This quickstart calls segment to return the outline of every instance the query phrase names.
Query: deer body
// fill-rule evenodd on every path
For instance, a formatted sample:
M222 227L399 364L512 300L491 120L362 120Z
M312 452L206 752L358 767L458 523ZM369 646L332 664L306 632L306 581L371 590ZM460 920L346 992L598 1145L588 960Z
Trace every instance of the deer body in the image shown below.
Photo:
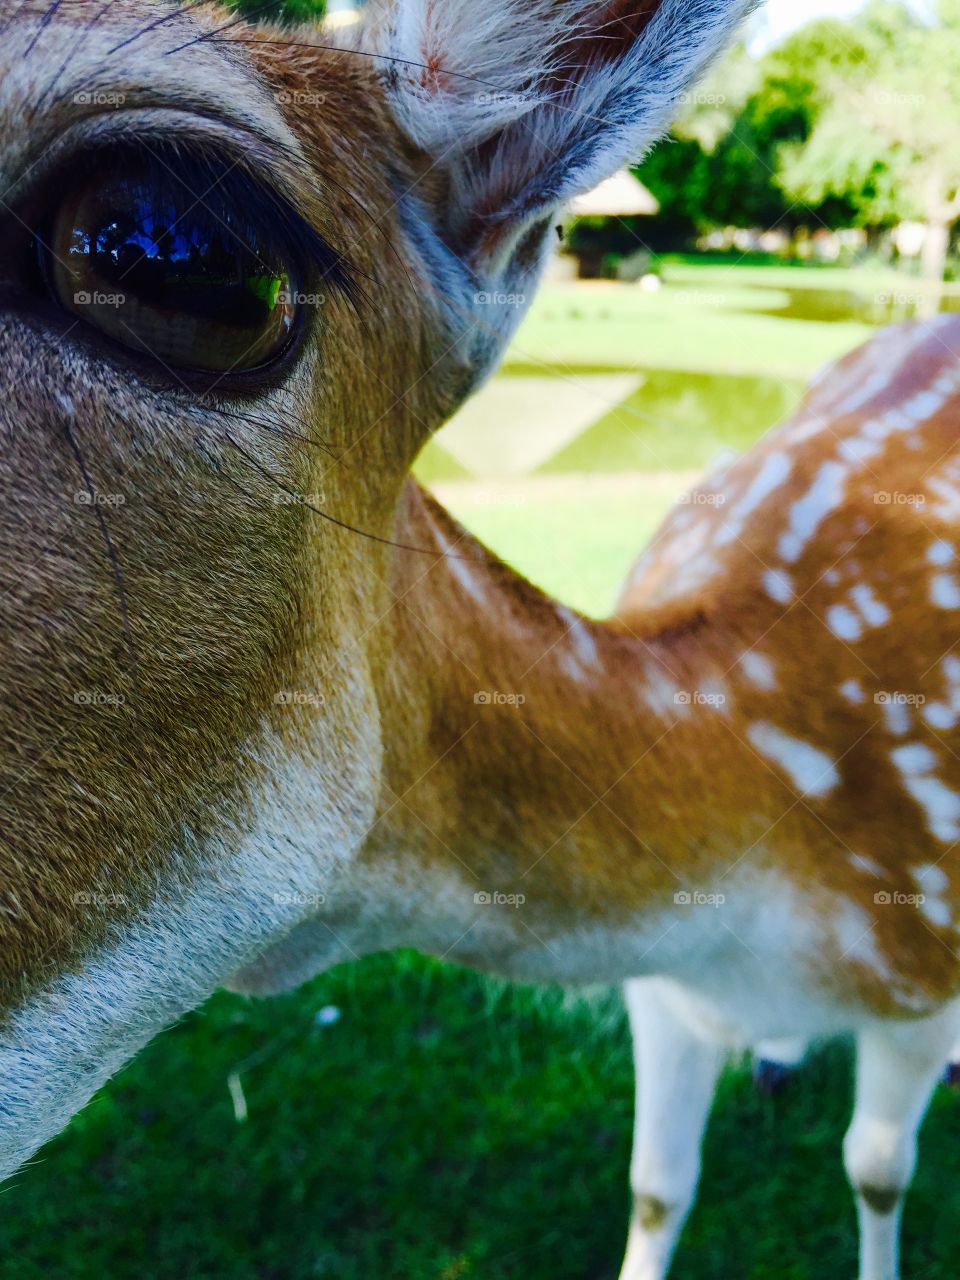
M626 982L639 1062L633 1222L623 1280L662 1280L696 1186L699 1139L725 1052L746 1044L855 1032L860 1048L857 1109L844 1153L862 1217L861 1280L894 1280L899 1206L912 1171L916 1127L960 1024L954 845L960 837L958 618L957 320L886 333L819 382L796 417L676 512L638 565L612 621L597 624L548 599L486 552L407 478L420 446L494 366L522 311L494 300L532 292L562 203L640 152L664 125L677 96L750 6L737 0L501 3L494 21L474 6L401 0L373 13L355 49L332 49L318 32L253 31L212 6L37 4L0 4L0 219L4 234L0 360L5 376L0 618L0 890L0 1173L11 1173L153 1035L222 985L257 994L285 988L351 956L402 945L529 980Z

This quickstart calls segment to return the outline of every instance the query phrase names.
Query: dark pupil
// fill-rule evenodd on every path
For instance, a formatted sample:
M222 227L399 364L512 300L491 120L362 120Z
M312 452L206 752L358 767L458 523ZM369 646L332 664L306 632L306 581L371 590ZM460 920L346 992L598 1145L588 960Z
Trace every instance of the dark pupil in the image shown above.
M289 282L282 270L263 261L257 249L255 232L248 228L223 226L200 206L188 212L171 202L158 203L155 193L127 191L124 207L104 213L94 227L75 226L69 250L71 260L82 259L108 289L134 295L143 304L251 332L267 326Z

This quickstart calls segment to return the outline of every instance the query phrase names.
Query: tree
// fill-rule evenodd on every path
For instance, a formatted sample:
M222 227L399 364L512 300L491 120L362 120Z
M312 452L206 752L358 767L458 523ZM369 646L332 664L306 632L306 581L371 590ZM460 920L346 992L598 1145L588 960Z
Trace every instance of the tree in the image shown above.
M850 29L858 42L859 56L833 66L822 84L826 100L808 139L784 153L781 179L784 189L803 200L822 200L832 193L849 201L862 225L883 225L914 217L925 221L927 228L923 259L924 278L937 285L943 280L951 228L960 216L960 89L956 82L956 69L960 64L960 0L941 0L933 19L925 22L901 5L875 4Z

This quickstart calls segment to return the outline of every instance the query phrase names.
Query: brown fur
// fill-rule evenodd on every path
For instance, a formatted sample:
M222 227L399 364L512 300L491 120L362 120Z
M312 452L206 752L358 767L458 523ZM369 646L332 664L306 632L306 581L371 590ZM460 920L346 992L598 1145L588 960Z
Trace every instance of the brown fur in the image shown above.
M242 831L254 820L247 799L258 773L249 748L266 726L295 744L304 724L274 707L279 688L322 690L321 755L341 769L343 810L379 812L362 856L372 869L402 847L427 866L447 865L466 844L476 882L527 886L527 923L548 937L585 920L617 922L668 900L681 882L707 882L741 852L795 881L827 920L847 900L873 914L878 942L906 988L931 1008L958 990L955 952L915 915L871 912L874 885L851 870L845 852L863 852L883 866L890 888L903 888L903 850L916 847L917 811L894 788L886 741L865 710L837 703L836 684L861 667L846 648L826 645L818 583L860 515L872 524L857 557L877 571L917 560L925 533L900 509L878 512L856 496L811 545L796 575L811 591L804 605L784 610L758 592L757 577L775 533L759 523L729 548L721 575L688 599L659 602L659 582L674 571L668 547L634 587L613 625L590 627L601 661L587 681L570 676L567 628L553 604L480 549L405 480L414 455L470 384L456 349L446 357L440 310L425 268L400 232L392 190L422 178L424 162L395 131L374 67L354 54L290 47L281 32L239 32L228 45L210 41L183 51L177 95L188 104L216 70L243 82L266 122L259 144L330 242L350 258L363 285L358 304L332 296L292 386L256 399L258 418L299 424L328 443L339 464L300 438L260 432L61 336L49 318L11 308L0 323L0 358L11 382L2 410L7 501L0 510L5 589L0 601L3 815L0 837L0 980L8 1009L133 914L191 847L182 832ZM898 626L873 633L862 655L882 687L917 687L954 638L950 618L907 596L897 600ZM743 740L742 724L762 715L826 748L842 762L843 787L824 804L801 802ZM70 499L83 486L64 434L64 395L72 399L71 428L102 491L130 494L108 517L129 597L139 688L134 688L111 568L92 511ZM736 695L736 719L701 714L666 723L643 708L640 691L654 677L694 690L713 678L729 679ZM325 510L341 521L435 554L393 550L327 523L301 506L275 504L269 484L227 443L228 431L291 490L324 493ZM897 995L855 961L824 953L810 958L824 985L881 1011L900 1012ZM878 484L901 489L956 443L956 401L929 427L923 456L892 443ZM777 659L780 691L772 698L731 674L738 655L762 638ZM891 381L891 399L923 387L946 357L931 344ZM52 95L33 126L37 146L73 123L74 107ZM825 447L816 436L800 449L788 503L808 484ZM109 19L117 40L157 15L152 5L126 2ZM485 594L480 608L440 555L450 541ZM178 16L184 41L225 21L213 6ZM481 689L525 694L525 706L476 709ZM89 9L67 3L56 18L60 40L68 42ZM9 125L2 154L11 181L28 162ZM62 42L26 86L31 104L64 55ZM84 706L73 699L90 690L123 696L121 706ZM120 57L104 82L142 94ZM301 160L279 143L278 94ZM43 6L31 5L19 19L32 32ZM325 110L299 104L322 84ZM496 966L502 956L466 952L468 960ZM77 896L113 895L103 910ZM346 666L363 691L344 694ZM368 752L373 725L383 752Z

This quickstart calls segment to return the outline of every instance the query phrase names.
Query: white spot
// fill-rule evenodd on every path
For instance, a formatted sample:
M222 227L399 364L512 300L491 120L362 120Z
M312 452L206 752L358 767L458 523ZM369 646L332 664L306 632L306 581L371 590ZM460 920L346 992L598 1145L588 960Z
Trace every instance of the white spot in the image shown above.
M742 655L739 664L746 679L756 687L766 691L773 691L778 687L774 665L770 659L754 650L749 650Z
M907 790L925 811L928 827L936 838L946 843L952 843L960 839L960 796L937 778L928 776L907 778L906 783Z
M786 605L792 602L794 598L794 591L791 578L782 571L769 569L764 572L763 579L763 584L766 592L775 602Z
M883 452L881 446L874 441L860 437L855 437L842 440L838 452L845 461L855 465L865 463Z
M849 679L840 686L839 691L844 698L849 702L853 704L863 704L866 700L866 695L859 681L855 679Z
M927 724L934 729L942 731L948 731L954 729L960 719L960 712L955 711L945 704L940 702L934 702L926 705L923 709L922 715Z
M902 737L909 733L912 725L912 718L909 708L905 702L888 698L882 705L886 727L892 736Z
M920 423L929 419L943 407L944 397L931 389L917 394L903 407L913 417L916 423Z
M882 878L885 874L884 869L876 862L859 854L849 854L849 861L855 868L875 877Z
M946 843L951 843L960 840L960 796L939 779L930 775L938 763L934 751L922 744L915 743L893 750L891 757L903 775L907 791L924 811L928 827L936 838Z
M799 560L804 550L825 518L842 503L848 472L847 468L835 461L828 461L822 465L807 493L795 503L790 513L789 530L780 540L780 554L790 564Z
M955 559L956 553L954 547L944 539L939 539L931 544L926 553L926 559L931 565L940 566L945 566L951 563Z
M923 899L918 908L934 925L943 928L952 924L952 913L949 905L945 898L949 888L949 878L939 866L928 864L913 870L913 879Z
M912 743L895 749L891 753L891 758L898 769L906 776L910 777L922 775L930 772L936 768L937 760L935 753L926 745L919 743Z
M944 928L949 926L952 922L952 915L949 905L942 899L925 893L917 905L920 912L936 927Z
M840 777L834 762L828 755L812 745L787 734L768 722L757 722L748 727L747 734L750 741L759 752L780 766L802 795L825 796L839 784Z
M852 609L845 605L834 605L829 608L826 615L826 622L832 632L840 639L846 642L854 642L862 638L863 630L861 622Z
M940 866L933 864L926 864L916 867L912 874L923 891L933 894L940 895L944 894L949 886L949 878Z
M960 609L960 582L953 574L945 573L939 573L932 578L930 586L930 599L935 606L945 609Z
M743 497L731 510L716 540L718 546L727 545L738 537L746 520L762 503L768 497L787 480L792 469L792 462L784 452L775 452L767 457L752 481Z
M880 627L889 622L891 616L889 608L877 599L871 587L866 584L860 584L851 589L851 596L867 624L872 627Z

